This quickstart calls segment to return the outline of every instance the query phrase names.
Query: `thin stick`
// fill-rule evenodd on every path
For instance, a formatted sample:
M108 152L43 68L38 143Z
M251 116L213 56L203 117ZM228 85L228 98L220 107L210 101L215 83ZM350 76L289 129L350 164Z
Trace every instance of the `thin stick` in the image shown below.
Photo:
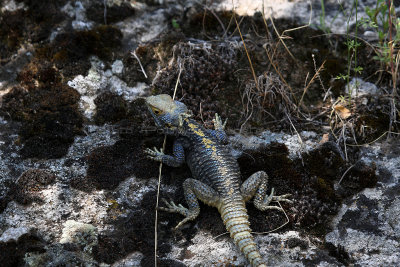
M104 24L107 25L107 0L105 0L103 1L104 7L104 13L103 11L104 19Z
M303 99L309 87L318 76L319 78L319 74L322 70L326 61L326 59L321 65L314 75L305 88L304 87L303 93L297 107L299 109L302 104Z
M278 230L282 228L290 222L290 220L287 214L281 205L279 201L277 201L277 202L280 207L285 215L286 219L286 222L276 228L269 231L263 232L252 232L252 234L259 235L267 234ZM229 234L229 232L225 232L221 234L213 238L216 239L224 235Z
M283 45L287 51L290 56L296 61L296 59L290 51L283 40L285 38L284 34L287 32L293 31L308 27L311 25L312 13L312 5L310 1L310 10L311 8L310 14L309 21L307 25L305 25L298 27L290 29L284 30L280 35L276 28L271 14L272 14L272 11L269 15L269 18L276 34ZM264 9L264 0L263 3L263 14L264 24L268 27L266 23Z
M267 234L278 230L282 228L290 222L290 220L287 214L281 205L279 201L277 201L277 202L281 209L282 208L283 213L284 213L287 220L285 223L276 228L269 231L263 232L253 232L251 233L259 235L266 234Z
M374 140L368 143L362 144L357 144L355 145L351 144L347 144L347 146L354 147L360 147L370 145L376 142L382 138L387 134L391 134L400 135L400 133L398 133L390 131L385 131L384 133Z
M266 51L266 53L271 64L282 81L289 89L292 95L292 96L297 103L297 100L295 95L291 87L286 81L281 73L276 66L273 61L273 59L269 53L267 48L267 44L264 44L263 47Z
M141 68L141 70L147 80L148 77L143 67L139 58L136 54L134 50L133 52L130 53L137 59L137 60Z
M155 214L155 224L154 228L155 238L154 263L156 267L157 267L157 257L158 237L158 226L158 216L159 198L161 181L162 169L163 164L160 161L159 169L159 173L157 189L156 205ZM179 69L180 68L176 84L174 90L173 99L175 99L177 88L180 81L180 77L182 70L181 65L179 65ZM165 150L166 142L166 134L164 137L162 149L163 151Z
M356 163L350 166L343 174L341 178L338 183L339 185L343 179L348 172L358 163L356 161Z
M250 58L250 56L246 47L244 39L241 33L239 25L236 19L236 17L234 14L234 19L240 36L243 43L244 48L247 56L252 73L255 83L257 90L260 91L259 84L258 86L258 81L253 67L252 62Z

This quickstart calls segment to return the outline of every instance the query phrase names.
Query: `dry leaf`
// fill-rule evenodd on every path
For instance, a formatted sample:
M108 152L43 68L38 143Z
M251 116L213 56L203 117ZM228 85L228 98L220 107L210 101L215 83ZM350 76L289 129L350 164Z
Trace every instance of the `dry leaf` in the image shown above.
M329 141L329 135L330 134L327 133L323 134L323 135L319 143L320 144L322 144Z
M346 119L351 116L351 114L350 110L343 106L339 104L335 106L334 107L334 108L336 112L340 117L342 119Z

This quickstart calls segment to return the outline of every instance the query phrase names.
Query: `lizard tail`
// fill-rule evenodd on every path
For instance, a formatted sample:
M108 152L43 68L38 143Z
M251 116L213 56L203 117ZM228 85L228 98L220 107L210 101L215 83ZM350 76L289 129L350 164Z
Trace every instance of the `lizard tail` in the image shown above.
M253 267L267 267L263 260L261 256L251 233L250 224L248 220L247 210L243 201L230 201L232 202L224 203L219 209L220 213L224 223L231 236L236 244L244 254Z

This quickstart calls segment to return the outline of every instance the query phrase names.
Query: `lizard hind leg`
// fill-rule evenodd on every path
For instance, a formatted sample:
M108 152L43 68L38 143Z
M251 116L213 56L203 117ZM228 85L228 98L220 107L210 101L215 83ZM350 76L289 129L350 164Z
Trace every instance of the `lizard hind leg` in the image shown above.
M283 195L279 196L274 196L274 188L271 189L271 195L266 195L267 190L268 176L264 171L259 171L250 176L241 186L241 192L243 197L245 201L247 201L254 197L254 204L256 208L262 211L269 209L282 210L282 208L275 206L269 206L270 202L275 201L275 202L280 201L291 203L293 202L287 198L290 198L290 194Z
M175 227L175 230L179 228L187 222L193 220L198 216L200 212L200 208L199 204L198 199L208 205L216 207L219 201L219 196L217 192L212 188L196 179L189 178L184 181L183 186L185 198L189 208L185 208L182 204L176 205L173 201L167 202L164 198L163 200L167 207L161 207L158 209L169 212L178 213L186 217Z

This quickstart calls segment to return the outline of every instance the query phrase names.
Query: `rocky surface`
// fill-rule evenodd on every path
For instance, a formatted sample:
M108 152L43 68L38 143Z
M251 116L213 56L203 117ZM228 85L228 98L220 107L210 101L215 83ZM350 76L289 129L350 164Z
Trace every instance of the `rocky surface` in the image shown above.
M364 67L363 75L346 83L332 78L346 71L346 50L343 34L354 29L355 18L348 20L344 12L350 12L353 1L325 1L325 14L319 1L263 1L226 1L137 1L115 0L50 1L5 0L0 5L0 51L2 55L0 70L0 261L2 266L154 266L154 224L159 165L145 158L144 147L162 146L163 138L154 126L141 97L158 93L172 94L178 77L181 72L177 95L193 112L194 118L211 128L215 112L228 119L231 151L238 160L244 180L255 171L264 170L269 174L271 187L279 194L291 193L295 204L282 203L285 213L275 211L260 213L251 203L247 206L257 243L269 266L396 266L400 264L400 153L397 134L387 139L390 76L379 76L381 83L375 85L378 73L372 50L366 46L362 46L360 62ZM247 266L246 261L228 236L216 210L202 205L199 217L178 231L172 230L181 218L173 214L158 212L158 266ZM160 196L184 204L181 183L191 174L187 167L174 169L163 165ZM287 32L291 39L284 39L290 55L275 34L310 23L309 27ZM368 28L359 28L359 35L373 42L377 33ZM365 16L365 6L373 6L375 1L358 1L358 15ZM352 95L355 108L340 101L343 95ZM326 71L309 81L322 63ZM252 61L253 76L243 44L243 38ZM242 38L235 26L235 17L240 24ZM167 138L167 150L171 149L172 139ZM264 6L267 28L261 12ZM395 121L392 131L399 130Z

